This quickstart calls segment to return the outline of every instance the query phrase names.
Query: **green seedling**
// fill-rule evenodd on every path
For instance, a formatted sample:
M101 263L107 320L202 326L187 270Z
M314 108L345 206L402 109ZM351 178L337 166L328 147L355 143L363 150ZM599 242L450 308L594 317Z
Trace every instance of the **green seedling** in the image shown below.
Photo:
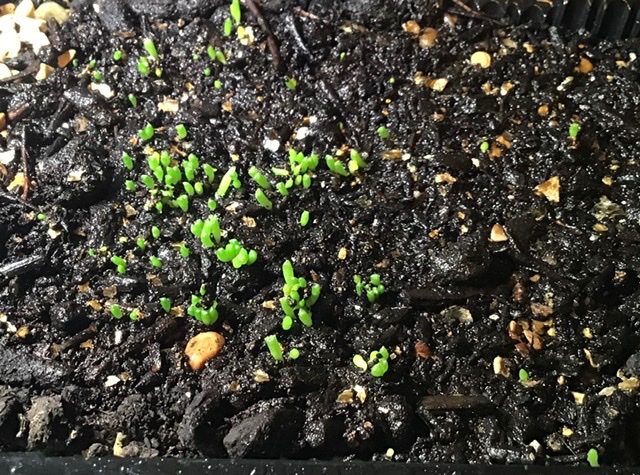
M372 303L376 301L385 291L385 288L381 281L381 276L378 274L372 274L369 279L369 283L364 283L361 276L357 275L354 275L353 280L355 285L355 289L358 296L360 296L365 293L369 302Z
M278 340L276 335L270 335L265 338L265 342L267 346L272 357L277 361L284 361L283 355L282 348Z

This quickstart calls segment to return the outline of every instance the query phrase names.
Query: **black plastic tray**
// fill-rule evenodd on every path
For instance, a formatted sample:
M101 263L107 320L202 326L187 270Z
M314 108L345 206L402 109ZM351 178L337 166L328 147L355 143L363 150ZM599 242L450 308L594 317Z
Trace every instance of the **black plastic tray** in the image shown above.
M7 454L0 456L0 475L83 475L88 474L113 475L186 475L199 474L234 475L426 475L580 475L591 473L611 475L640 475L640 469L628 468L603 467L599 469L590 469L584 466L579 467L539 466L461 465L437 464L409 464L389 463L304 461L264 460L177 459L128 459L116 458L94 459L49 457L28 454Z

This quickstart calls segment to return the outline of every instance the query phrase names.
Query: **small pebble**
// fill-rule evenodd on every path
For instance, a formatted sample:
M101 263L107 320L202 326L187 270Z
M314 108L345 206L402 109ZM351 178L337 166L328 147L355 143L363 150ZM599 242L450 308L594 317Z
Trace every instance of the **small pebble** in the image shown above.
M482 51L478 51L473 53L470 59L471 64L477 65L484 69L490 67L492 62L492 58L490 54L486 52Z
M419 43L420 47L425 48L432 47L435 42L438 35L438 31L433 28L426 28L423 32L419 37Z
M403 24L403 29L409 33L414 35L418 35L420 31L420 27L416 21L410 20Z
M584 57L580 60L579 66L578 64L578 69L580 73L586 74L590 73L593 69L593 65L590 60Z
M491 227L490 237L490 241L493 242L503 242L508 241L508 238L502 225L498 224L494 224L492 228Z
M185 350L185 354L188 358L190 367L195 371L199 371L204 367L205 363L219 354L225 343L224 337L220 334L216 332L203 332L193 337L187 344Z

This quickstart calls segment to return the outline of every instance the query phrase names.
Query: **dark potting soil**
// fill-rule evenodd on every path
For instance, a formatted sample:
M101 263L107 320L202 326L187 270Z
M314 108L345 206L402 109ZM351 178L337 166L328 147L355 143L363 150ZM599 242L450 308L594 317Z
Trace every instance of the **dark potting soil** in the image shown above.
M0 108L10 119L0 145L17 156L0 170L4 188L24 171L31 181L24 201L21 188L0 194L0 445L4 451L42 451L53 454L351 459L426 462L585 464L587 451L596 449L603 464L639 464L640 273L640 69L638 40L611 42L535 26L508 27L478 19L447 15L430 2L369 0L262 1L260 19L243 7L244 39L222 33L230 2L224 1L76 1L72 17L52 36L51 58L73 47L79 61L38 82L28 77L0 84ZM211 186L200 169L193 180L204 182L203 194L190 197L187 213L166 203L161 214L154 205L162 198L141 184L141 175L151 175L146 156L166 149L177 166L191 153L218 170ZM273 174L272 167L289 168L289 149L321 157L309 187L294 184L285 195L266 189L272 210L257 203L249 168L256 165L273 185L286 179ZM322 286L308 328L297 319L289 331L282 330L282 264L290 258L297 276ZM220 261L190 230L192 223L216 213L223 231L221 247L233 239L259 254L256 263L238 268ZM192 370L183 351L192 336L211 329L224 335L225 347L199 371ZM359 370L352 359L383 347L389 349L388 370L381 378ZM209 327L188 315L191 299L203 286L202 306L218 303L219 319ZM328 169L324 158L329 153L347 165L350 149L359 151L367 165L343 176ZM385 290L373 303L355 291L354 274L366 282L378 273ZM137 71L143 38L152 38L159 53L148 77ZM216 197L220 179L234 165L242 185ZM88 88L98 70L115 96L109 100ZM284 361L275 361L263 341L276 334L284 351ZM488 52L490 66L470 62L475 52ZM137 134L149 122L156 130L146 143ZM126 259L126 272L118 273L111 257ZM224 62L209 58L207 46L224 53ZM134 159L132 171L123 166L123 151ZM176 124L185 124L187 138L177 138ZM576 138L568 134L572 122L581 125ZM305 209L311 218L305 227L298 224ZM115 304L125 313L120 320L111 315ZM178 252L182 242L191 250L186 259ZM169 313L159 303L164 297L172 299Z

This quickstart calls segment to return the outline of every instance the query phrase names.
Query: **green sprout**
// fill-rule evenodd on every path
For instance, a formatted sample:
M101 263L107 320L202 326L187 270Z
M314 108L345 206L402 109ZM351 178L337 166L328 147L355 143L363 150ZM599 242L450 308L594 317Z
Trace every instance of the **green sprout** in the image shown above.
M156 60L158 60L158 55L156 47L152 39L146 37L143 41L143 45L149 56Z
M569 129L569 137L574 141L576 140L581 128L580 124L574 122L570 124Z
M117 272L121 274L125 274L127 269L127 263L125 259L116 255L115 255L111 257L111 262L116 266Z
M377 129L378 136L382 139L388 139L390 136L389 130L384 126L382 126Z
M193 235L199 238L205 248L212 248L214 244L212 237L216 243L220 243L222 234L220 226L218 215L210 215L205 222L201 219L199 219L192 224L190 228Z
M296 348L294 348L290 350L289 354L289 358L293 360L297 360L298 359L300 355L300 351Z
M299 222L300 226L302 227L306 227L309 222L310 216L309 211L305 210L304 210L301 215Z
M162 267L162 261L156 256L151 256L150 258L150 262L153 267L160 268Z
M95 255L95 249L91 248L88 251L88 255L92 257L96 256Z
M277 361L284 361L283 355L282 348L278 340L276 335L269 335L264 339L267 346L272 357Z
M389 356L389 352L383 345L380 350L371 352L368 361L360 354L354 355L352 362L360 372L365 372L369 369L372 376L379 378L384 376L389 368L388 362Z
M134 163L132 158L128 153L124 152L123 151L122 160L122 161L124 165L128 170L132 170L134 167Z
M271 210L273 206L271 201L269 199L265 194L262 189L258 188L255 192L255 197L259 204L265 208L269 210Z
M306 279L296 277L291 260L287 260L283 263L282 270L285 283L283 286L283 296L279 301L282 309L285 315L283 319L282 326L284 330L290 329L296 316L304 326L311 327L313 324L311 308L316 302L320 295L321 289L320 285L315 283L309 286Z
M123 317L123 313L121 308L118 304L114 304L110 306L110 311L113 317L117 319L121 319Z
M233 22L231 18L226 18L223 27L223 32L225 36L230 36L233 30Z
M89 69L93 69L95 68L97 63L95 59L92 59L88 64Z
M360 153L356 149L351 149L350 154L350 159L348 163L348 167L351 174L355 174L359 170L366 167L366 162L362 158Z
M597 449L593 448L591 448L587 453L587 461L592 468L596 468L600 467L599 462L599 455Z
M130 312L129 317L131 321L136 321L140 319L140 310L136 308Z
M135 192L137 188L137 186L135 182L131 180L126 180L125 182L125 186L127 190L131 192Z
M138 131L140 137L143 141L147 141L151 139L154 135L155 131L154 126L149 123L147 123L144 128Z
M156 226L155 225L151 227L151 232L154 239L158 239L160 237L161 233L160 229Z
M209 198L207 202L207 204L208 208L212 211L215 211L217 207L217 204L215 200L211 198Z
M123 52L120 50L115 50L113 54L113 58L116 62L121 60L123 56Z
M43 213L38 213L36 217L39 221L45 221L47 219L47 215Z
M210 184L214 181L216 169L210 165L206 163L202 165L202 169L206 176L209 184Z
M169 311L170 313L172 303L170 299L166 297L162 297L161 299L160 297L160 304L163 310L168 313Z
M93 77L95 81L99 82L102 81L103 77L103 74L99 71L94 71L93 73Z
M267 178L253 165L248 172L250 176L258 185L264 189L271 189L272 187Z
M223 52L219 50L217 50L210 45L207 49L208 56L213 60L215 60L221 63L222 64L226 64L226 58Z
M219 90L222 89L223 85L222 81L218 79L214 81L214 87Z
M137 97L133 94L129 94L128 97L128 99L131 104L134 108L137 107L138 103Z
M176 126L176 130L178 137L182 140L184 140L187 136L187 130L184 124L179 124Z
M231 17L236 25L239 25L241 21L241 13L240 0L232 0L230 7L230 11Z
M144 238L141 237L136 240L136 245L143 251L145 251L146 247L146 242Z
M252 265L256 261L258 256L256 251L254 250L247 251L236 239L231 239L225 247L217 249L216 256L221 262L231 262L234 268L238 269L245 265Z
M523 368L521 368L518 373L519 379L523 383L528 381L529 379L529 373Z
M187 258L190 256L190 249L186 246L187 245L183 242L180 247L179 251L182 257Z
M212 73L211 68L205 68L203 71L203 75L207 77L211 76Z
M325 158L326 163L330 171L338 175L344 176L348 176L349 173L344 166L342 162L330 155L327 155Z
M150 75L151 69L148 58L142 56L138 58L137 67L138 71L145 76L146 76Z
M182 194L175 199L175 203L182 211L186 213L188 211L189 205L189 199L187 195L183 194Z
M204 307L202 304L202 296L193 294L191 298L191 305L187 308L187 313L198 321L208 326L214 324L218 320L219 316L217 309L218 302L214 301L212 305L208 308Z
M228 193L229 187L233 184L234 188L240 188L241 184L235 166L232 166L223 176L220 182L217 190L216 195L223 197Z
M488 151L490 147L488 142L487 141L483 141L480 145L480 151L483 153L489 152Z
M296 79L294 78L287 78L285 82L286 87L290 90L293 91L295 91L297 87L298 83Z
M354 281L357 295L360 296L365 293L370 303L374 302L385 292L385 288L381 281L381 276L378 274L372 274L370 277L369 283L364 283L361 276L357 275L354 275L353 280Z

